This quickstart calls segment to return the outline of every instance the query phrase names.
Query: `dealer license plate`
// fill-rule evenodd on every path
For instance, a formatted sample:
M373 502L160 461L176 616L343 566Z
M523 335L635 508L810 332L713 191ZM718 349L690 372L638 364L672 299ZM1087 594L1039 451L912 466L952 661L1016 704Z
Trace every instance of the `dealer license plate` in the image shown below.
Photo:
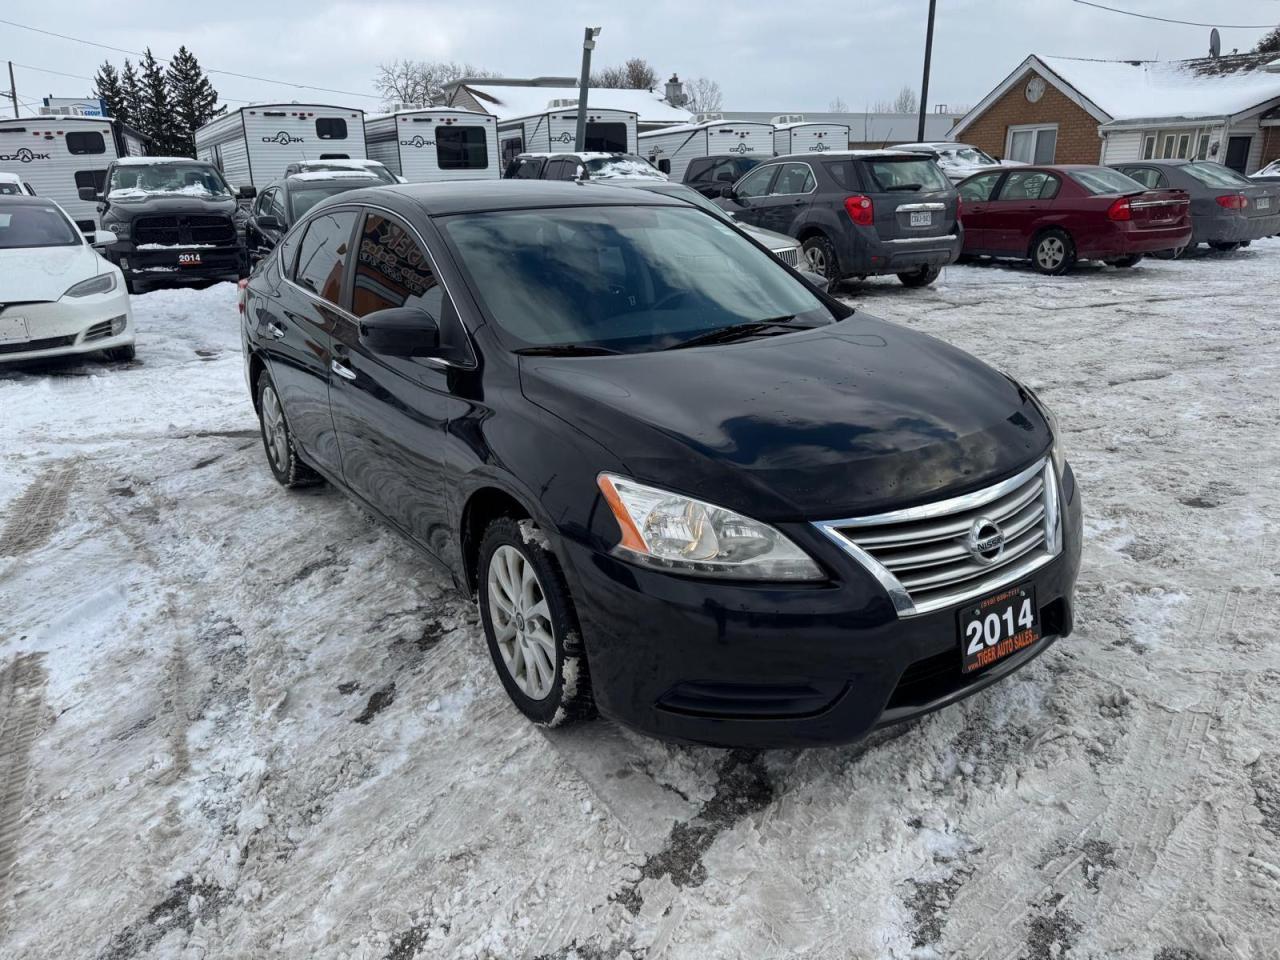
M1271 198L1266 196L1257 198L1256 208L1260 210L1266 210L1271 208Z
M962 650L962 674L980 670L1037 642L1041 637L1034 589L1029 583L1010 587L965 606L959 611L959 627Z
M932 222L932 214L926 211L924 212L910 212L910 226L915 227L924 227L931 226Z
M200 253L188 252L190 253L180 253L178 256L178 266L183 267L200 266L202 262Z
M18 316L11 317L0 317L0 341L23 341L31 339L25 318Z

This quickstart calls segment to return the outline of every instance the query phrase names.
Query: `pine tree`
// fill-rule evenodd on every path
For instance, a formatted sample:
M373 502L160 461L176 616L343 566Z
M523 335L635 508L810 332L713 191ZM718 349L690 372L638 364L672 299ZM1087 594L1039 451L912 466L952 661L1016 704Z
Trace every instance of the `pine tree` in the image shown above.
M143 133L152 138L151 154L163 156L172 155L182 144L175 144L176 124L174 119L164 72L148 47L141 63L141 103L138 126Z
M140 82L134 66L126 57L120 77L120 82L122 97L122 110L120 118L123 122L136 129L140 129L141 119L142 94Z
M1262 53L1276 53L1280 52L1280 26L1278 26L1261 39L1255 48L1255 52Z
M167 78L173 115L173 140L175 152L187 156L195 156L193 135L195 130L207 123L216 113L217 94L194 56L183 45L170 61Z
M109 61L104 61L94 78L94 95L104 102L108 115L128 123L123 91L121 85L119 73Z

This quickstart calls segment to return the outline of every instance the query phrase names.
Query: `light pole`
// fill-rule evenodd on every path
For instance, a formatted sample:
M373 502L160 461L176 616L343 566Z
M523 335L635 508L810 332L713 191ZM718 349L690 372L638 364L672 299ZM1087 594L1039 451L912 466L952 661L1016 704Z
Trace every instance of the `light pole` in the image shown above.
M923 141L925 137L925 129L928 98L928 93L935 14L936 0L930 0L929 5L926 44L921 95L919 107L919 117L917 141Z
M586 126L586 114L588 102L588 93L591 53L595 46L595 41L601 32L601 27L587 27L585 31L583 49L576 134L576 150L581 153L585 148Z

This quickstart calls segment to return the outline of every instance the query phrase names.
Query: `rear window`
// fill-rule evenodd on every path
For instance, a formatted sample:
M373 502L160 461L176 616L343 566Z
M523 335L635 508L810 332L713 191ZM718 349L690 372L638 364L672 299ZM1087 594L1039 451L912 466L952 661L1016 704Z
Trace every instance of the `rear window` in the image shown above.
M101 133L92 131L86 132L80 131L67 133L65 138L69 152L74 155L95 154L102 154L106 152L105 141Z
M864 161L864 166L869 172L873 184L881 191L896 191L945 190L951 185L933 160L924 158L869 158Z
M1250 180L1238 174L1234 171L1220 164L1205 162L1187 164L1184 169L1187 173L1205 185L1227 187L1235 187L1252 185Z
M347 125L345 119L339 118L317 118L315 126L317 135L320 139L347 139Z
M1118 194L1125 194L1143 191L1147 188L1141 183L1118 171L1105 168L1095 168L1086 170L1074 170L1069 172L1071 177L1091 195Z

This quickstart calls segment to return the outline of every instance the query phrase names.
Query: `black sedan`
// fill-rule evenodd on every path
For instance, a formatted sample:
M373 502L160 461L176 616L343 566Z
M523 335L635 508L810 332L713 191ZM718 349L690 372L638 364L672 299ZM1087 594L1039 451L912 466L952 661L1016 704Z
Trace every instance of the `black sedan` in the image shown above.
M1280 232L1280 185L1251 180L1215 161L1148 160L1110 165L1151 189L1177 188L1190 195L1190 215L1193 231L1190 244L1170 252L1168 256L1179 257L1205 243L1215 250L1230 251L1250 242Z
M254 265L274 248L284 234L310 209L322 200L339 193L372 186L384 182L373 173L351 170L324 170L304 172L290 175L269 185L257 196L246 224L246 245L250 266Z
M820 292L736 228L682 201L638 190L607 190L574 183L504 181L393 186L347 192L313 208L242 286L243 354L270 470L285 487L328 479L418 546L477 601L489 652L511 701L533 722L553 726L602 712L649 733L674 740L760 747L844 742L961 699L1005 677L1071 632L1081 533L1080 497L1051 414L1031 390L946 343L850 309Z

